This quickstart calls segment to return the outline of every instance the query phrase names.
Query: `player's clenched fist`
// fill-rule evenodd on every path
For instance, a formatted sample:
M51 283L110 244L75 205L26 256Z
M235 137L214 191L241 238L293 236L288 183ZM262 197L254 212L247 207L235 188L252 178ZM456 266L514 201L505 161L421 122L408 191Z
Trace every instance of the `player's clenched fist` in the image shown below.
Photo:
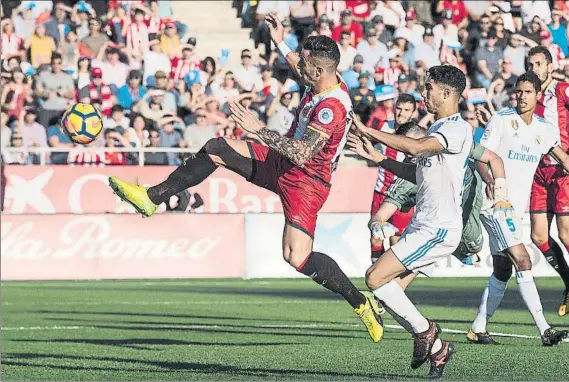
M373 238L379 240L384 240L393 236L397 233L397 229L390 223L388 222L370 221L369 226L371 233Z

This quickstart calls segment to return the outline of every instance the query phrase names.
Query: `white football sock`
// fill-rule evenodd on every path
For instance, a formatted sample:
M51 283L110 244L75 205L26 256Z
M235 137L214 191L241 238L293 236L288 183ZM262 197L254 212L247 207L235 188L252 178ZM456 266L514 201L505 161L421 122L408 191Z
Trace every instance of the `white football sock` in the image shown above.
M495 312L502 300L508 283L500 281L492 274L489 279L486 287L482 295L478 313L472 325L472 330L476 333L482 333L486 331L487 322Z
M516 278L518 285L519 291L539 330L541 335L550 327L545 318L543 313L542 304L540 298L531 270L516 272Z
M394 279L388 283L373 291L373 294L379 299L402 319L406 321L410 326L415 334L424 332L429 329L429 323L421 314L409 299L399 284Z
M402 326L406 331L412 335L414 334L413 328L411 326L408 322L396 313L390 308L384 304L384 306L386 310L400 326Z

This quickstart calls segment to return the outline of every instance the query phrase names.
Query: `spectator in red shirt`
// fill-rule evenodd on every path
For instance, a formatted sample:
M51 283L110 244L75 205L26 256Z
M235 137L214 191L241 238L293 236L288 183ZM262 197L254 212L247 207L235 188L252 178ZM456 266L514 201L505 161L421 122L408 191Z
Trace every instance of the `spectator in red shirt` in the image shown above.
M174 80L183 80L189 72L197 69L201 69L201 61L199 57L195 51L195 47L198 41L193 37L189 37L187 44L182 46L182 53L181 57L175 57L171 59L171 69L170 78Z
M104 131L105 147L115 148L120 147L130 147L129 141L115 129L109 128ZM105 164L110 165L126 165L127 163L126 153L120 152L105 152Z
M353 16L353 20L361 23L369 21L371 12L370 5L368 0L359 0L353 1L349 0L345 2L346 4L346 8L351 11Z
M79 95L78 97L80 102L89 103L93 103L94 100L101 100L103 113L106 116L110 116L113 104L113 100L115 96L111 87L102 82L103 73L101 69L97 67L91 68L91 82L86 86L79 90Z
M452 23L458 27L461 27L463 23L466 23L468 15L466 8L462 0L452 0L450 1L446 0L444 1L440 1L437 7L437 12L441 13L444 10L452 10Z
M342 31L349 31L352 39L351 44L353 46L357 46L357 43L364 38L364 34L361 25L357 23L352 20L352 13L348 8L341 13L341 25L336 26L332 31L332 37L336 42L340 42L341 35Z

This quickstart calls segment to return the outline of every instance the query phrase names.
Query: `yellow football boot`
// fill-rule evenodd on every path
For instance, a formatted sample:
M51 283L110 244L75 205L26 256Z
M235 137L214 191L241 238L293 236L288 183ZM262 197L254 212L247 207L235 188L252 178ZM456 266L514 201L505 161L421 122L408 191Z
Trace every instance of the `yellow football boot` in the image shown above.
M153 203L148 196L146 188L138 185L129 183L121 180L116 177L111 176L109 179L109 186L113 189L114 193L120 197L120 199L130 204L140 213L145 217L149 217L154 213L158 206Z
M354 311L360 318L366 327L370 336L375 343L379 342L383 337L384 332L383 323L380 313L381 311L374 297L368 293L365 293L366 297L366 303L361 305L357 308L354 309Z

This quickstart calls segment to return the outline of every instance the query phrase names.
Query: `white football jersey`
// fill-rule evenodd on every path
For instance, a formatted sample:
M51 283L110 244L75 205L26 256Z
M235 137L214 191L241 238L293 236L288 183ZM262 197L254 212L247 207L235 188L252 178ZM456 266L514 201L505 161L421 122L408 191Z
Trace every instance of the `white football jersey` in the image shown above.
M435 137L446 150L436 154L428 153L417 157L417 165L416 176L418 188L417 196L416 211L411 224L415 226L426 226L444 229L462 229L462 194L468 158L473 142L473 133L472 128L458 113L438 120L428 129L427 136Z
M548 153L552 148L558 144L558 134L547 124L543 118L534 114L531 124L527 125L518 114L515 108L506 108L499 111L489 120L480 144L494 152L503 160L504 164L509 197L518 217L525 213L529 200L534 174L543 155ZM493 201L486 197L482 210L487 211L492 207Z

